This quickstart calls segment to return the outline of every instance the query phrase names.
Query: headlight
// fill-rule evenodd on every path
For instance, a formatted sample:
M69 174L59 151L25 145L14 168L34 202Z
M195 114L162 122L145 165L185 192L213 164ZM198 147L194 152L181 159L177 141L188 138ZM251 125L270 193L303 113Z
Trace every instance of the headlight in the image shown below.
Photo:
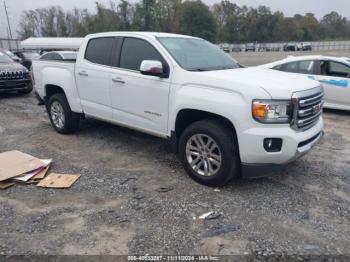
M293 111L292 108L292 104L290 100L253 100L252 107L252 114L254 119L259 122L266 123L290 123L292 118Z

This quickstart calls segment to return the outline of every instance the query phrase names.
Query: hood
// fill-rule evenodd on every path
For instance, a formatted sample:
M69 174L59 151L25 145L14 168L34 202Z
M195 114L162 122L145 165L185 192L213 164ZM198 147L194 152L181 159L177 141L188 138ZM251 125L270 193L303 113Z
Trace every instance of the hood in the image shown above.
M301 76L273 70L253 67L249 68L245 68L226 70L201 72L203 79L207 78L214 78L222 80L226 82L230 82L234 86L240 85L244 86L259 87L266 91L273 99L283 99L290 98L294 92L302 91L314 88L320 85L318 81L311 80L306 77Z
M17 71L27 71L27 69L25 67L18 63L14 62L12 63L0 63L0 72L3 71L10 71L8 72Z

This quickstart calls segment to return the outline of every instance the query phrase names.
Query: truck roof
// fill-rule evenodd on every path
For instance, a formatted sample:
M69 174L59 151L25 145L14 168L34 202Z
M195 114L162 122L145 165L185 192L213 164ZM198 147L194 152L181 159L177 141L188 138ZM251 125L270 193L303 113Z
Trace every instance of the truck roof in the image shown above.
M51 50L55 49L62 50L67 49L74 50L78 50L82 43L84 38L72 37L31 37L21 42L21 47L24 49L47 49ZM191 38L195 38L195 37L184 35L171 33L153 32L128 31L117 31L115 32L105 32L92 34L85 36L88 38L98 37L119 36L135 36L154 37L152 38L161 37L172 37Z
M196 37L185 35L178 34L172 33L154 32L134 31L117 31L113 32L107 32L92 34L91 34L86 37L103 36L109 36L113 35L118 36L118 35L125 36L130 36L134 35L150 37L155 37L153 38L160 37L172 37L191 38L196 38Z

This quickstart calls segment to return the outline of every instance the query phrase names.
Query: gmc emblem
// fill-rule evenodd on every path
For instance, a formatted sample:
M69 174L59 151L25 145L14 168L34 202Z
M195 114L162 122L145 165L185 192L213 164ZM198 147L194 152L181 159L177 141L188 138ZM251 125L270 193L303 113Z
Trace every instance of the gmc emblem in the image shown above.
M322 103L318 104L313 106L313 114L315 114L319 113L322 109Z

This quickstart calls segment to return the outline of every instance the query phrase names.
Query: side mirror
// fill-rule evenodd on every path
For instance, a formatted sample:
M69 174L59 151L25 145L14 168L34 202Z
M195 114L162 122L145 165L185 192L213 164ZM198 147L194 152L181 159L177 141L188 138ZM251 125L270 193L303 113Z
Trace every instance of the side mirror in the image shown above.
M143 60L140 66L140 72L145 75L148 75L162 77L164 76L164 72L162 63L160 61L152 60Z

